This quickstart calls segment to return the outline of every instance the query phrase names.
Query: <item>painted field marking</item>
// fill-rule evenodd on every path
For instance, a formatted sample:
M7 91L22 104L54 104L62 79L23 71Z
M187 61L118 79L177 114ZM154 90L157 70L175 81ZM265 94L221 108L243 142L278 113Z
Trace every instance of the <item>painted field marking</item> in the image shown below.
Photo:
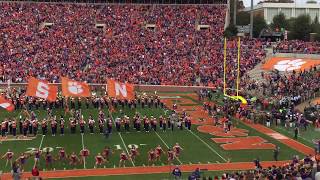
M266 134L273 138L278 140L282 140L289 139L289 138L279 133L268 133Z
M84 134L85 133L81 133L82 143L82 150L84 150L84 136L83 138ZM84 156L83 155L82 159L83 157L84 169L86 169L86 160Z
M162 99L174 99L181 98L181 96L159 96L161 100Z
M118 134L120 138L127 153L129 156L129 152L127 147L124 141L120 132L118 132ZM113 117L111 112L110 111L109 109L109 113L112 120L115 126L116 126L116 124ZM130 160L133 166L135 167L135 165L132 159L130 157Z
M288 133L294 135L294 132L291 132L289 129L289 131L286 129L282 127L275 127L277 128L287 132ZM304 140L308 142L313 143L313 142L305 138L298 134L298 137L303 139Z
M166 147L168 148L166 149L170 149L170 148L167 143L163 140L159 134L155 131L155 133ZM180 160L179 158L176 158L180 164L183 164Z
M203 140L197 135L190 130L187 130L193 135L204 144L214 153L220 157L223 161L227 162L228 161L215 150L207 143Z
M38 149L40 150L42 146L45 135L42 135L42 140L41 138L40 144Z

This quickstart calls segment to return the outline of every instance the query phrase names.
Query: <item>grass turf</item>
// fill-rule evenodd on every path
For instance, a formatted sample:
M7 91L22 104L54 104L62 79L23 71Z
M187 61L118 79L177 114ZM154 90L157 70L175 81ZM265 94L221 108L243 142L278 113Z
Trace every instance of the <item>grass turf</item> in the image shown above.
M28 141L9 141L0 143L0 155L4 154L9 149L13 150L16 159L21 152L25 152L29 148L37 148L41 144L41 148L50 147L54 148L53 155L57 156L58 150L56 147L65 147L66 152L69 154L74 151L78 154L83 146L87 147L91 153L90 157L86 161L86 168L93 168L95 163L94 156L99 152L101 152L106 145L114 149L114 153L111 157L110 162L104 165L111 168L118 166L119 156L122 150L116 150L115 145L119 145L124 151L129 144L135 144L140 146L139 149L140 155L133 164L139 166L147 165L147 153L151 148L155 148L159 143L166 151L167 147L172 147L177 141L184 150L180 157L181 163L185 164L194 163L211 163L222 162L230 158L232 162L249 162L258 157L263 161L272 160L272 150L252 150L226 151L221 148L219 144L216 144L211 141L212 135L201 133L196 130L196 126L192 126L192 132L185 130L177 130L164 132L160 131L147 133L143 131L139 132L133 131L129 133L122 132L117 134L114 127L111 136L107 139L103 136L97 133L99 129L95 129L96 134L88 134L88 131L83 137L83 145L82 138L78 130L77 134L70 134L69 129L66 128L65 136L59 136L52 137L50 133L43 138L43 142L41 143L42 136L38 135L34 140ZM272 143L279 146L281 149L279 160L291 159L292 155L301 155L300 153L286 146L275 140L252 129L241 123L236 126L239 128L249 129L249 136L260 136ZM143 115L159 117L165 113L165 109L155 108L143 108L139 107L136 109L123 109L122 113L132 116L137 111ZM84 168L83 164L72 167L65 162L55 161L52 167L45 167L43 157L40 162L40 168L51 169L71 169L75 168L79 169ZM91 115L97 120L98 109L90 108L89 109L83 108L82 113L86 119ZM1 117L19 117L20 111L9 113L2 110L0 112ZM10 170L10 166L5 166L5 160L0 160L0 170L7 172ZM46 116L46 112L42 110L34 111L40 120ZM33 164L33 158L29 158L25 168L28 172ZM59 116L65 112L61 109L55 109L52 114ZM157 162L156 165L164 165L166 157L164 155L161 162ZM113 118L120 116L119 108L118 111L112 114ZM127 166L133 166L132 162L127 161ZM103 111L108 115L108 110L106 109ZM173 164L181 164L177 160ZM208 148L207 143L214 151ZM193 101L199 103L198 101L193 99ZM68 119L67 115L64 119ZM203 142L199 140L200 138Z

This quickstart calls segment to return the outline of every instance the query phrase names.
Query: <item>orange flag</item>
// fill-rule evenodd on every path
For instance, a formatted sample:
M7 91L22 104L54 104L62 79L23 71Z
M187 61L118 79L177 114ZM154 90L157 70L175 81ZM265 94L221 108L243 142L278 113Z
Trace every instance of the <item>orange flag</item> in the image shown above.
M56 101L58 90L57 86L51 85L49 85L48 81L40 80L37 79L33 77L32 77L28 79L28 85L26 93L27 96L31 96L45 99L51 102L52 102Z
M14 110L15 108L15 107L12 103L12 102L8 100L1 96L0 97L0 107L1 107L7 110L7 111L11 111L10 112Z
M69 78L61 77L62 81L62 92L63 96L68 97L90 97L91 95L91 93L90 88L88 84L84 82L80 82L68 79Z
M108 95L111 97L119 98L120 99L124 99L133 100L135 96L134 93L134 88L133 84L123 83L118 82L114 80L108 79L107 82L107 87Z

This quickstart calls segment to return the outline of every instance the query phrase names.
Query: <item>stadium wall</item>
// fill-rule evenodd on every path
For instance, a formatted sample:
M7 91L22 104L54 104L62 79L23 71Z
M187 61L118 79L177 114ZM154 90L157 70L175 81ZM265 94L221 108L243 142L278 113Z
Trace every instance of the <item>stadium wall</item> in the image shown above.
M26 2L26 3L30 2L34 2L39 3L39 2L46 3L73 3L86 4L90 3L99 4L115 4L119 5L124 4L170 4L174 5L185 4L203 4L207 5L212 4L227 4L227 0L28 0L11 0L7 1L0 1L1 2Z
M215 87L201 86L185 86L165 85L134 85L135 91L146 92L155 92L153 91L162 92L196 92L200 90L201 89L210 89L214 90L216 89ZM26 89L27 85L27 83L0 83L0 89L3 90L9 88L7 87L13 88L17 88ZM89 84L93 91L106 91L106 84ZM61 87L61 83L52 83L50 84L57 85L60 89Z

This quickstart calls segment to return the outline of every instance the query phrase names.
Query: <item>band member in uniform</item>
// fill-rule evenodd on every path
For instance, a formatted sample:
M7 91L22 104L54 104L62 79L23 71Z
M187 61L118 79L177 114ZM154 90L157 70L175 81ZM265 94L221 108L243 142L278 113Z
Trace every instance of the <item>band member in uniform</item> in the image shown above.
M163 120L164 120L162 116L160 116L159 119L159 128L162 129L163 129Z
M128 159L128 158L127 154L123 151L120 155L119 167L125 167L126 162Z
M130 127L129 125L130 123L129 117L125 116L124 119L124 123L125 131L129 132L130 130L129 126Z
M32 121L33 133L34 136L36 136L38 131L38 122L36 119Z
M59 126L60 124L60 136L64 136L64 128L65 124L64 126L65 121L63 117L64 116L61 116Z
M115 120L116 128L119 133L121 130L121 119L117 117Z
M131 149L130 150L130 156L133 162L134 160L135 162L135 158L139 155L139 153L135 145L132 145Z
M9 149L8 150L2 157L3 160L5 157L6 161L6 166L7 166L9 162L11 167L12 166L14 153Z
M70 159L70 163L69 164L73 166L77 165L80 160L79 159L75 152L72 152L69 158Z
M101 166L105 161L106 163L106 161L100 153L99 152L95 158L96 161L95 164L96 167Z
M17 131L17 124L15 120L13 120L12 125L12 133L14 137L16 137Z
M152 118L151 121L153 130L156 131L157 131L157 122L156 118Z
M157 161L161 161L161 156L164 152L160 145L158 145L155 150L156 156Z
M81 119L79 125L80 123L80 133L84 133L85 131L85 125L86 123L83 118Z
M108 133L111 134L112 132L112 126L113 122L112 122L111 118L108 118L107 125Z
M156 159L156 155L154 150L152 149L150 149L148 153L148 165L154 165L154 163Z
M51 122L51 126L52 136L55 136L57 132L57 123L55 119L54 118Z
M2 137L6 137L6 124L7 123L3 122L1 124L1 135Z
M19 133L22 134L23 134L23 120L21 115L20 114L19 121Z
M74 118L69 118L70 124L70 128L71 134L75 134L76 130L76 122Z
M163 125L162 130L165 131L166 131L167 125L167 119L165 117L163 120Z
M46 135L47 131L47 122L44 118L41 124L42 130L42 135Z
M99 117L99 122L98 120L99 126L99 130L100 134L103 134L104 130L104 126L105 120Z
M191 117L188 115L186 118L187 129L190 130L191 130L192 120L191 122Z
M148 118L145 118L145 123L144 121L145 125L145 131L148 132L149 132L150 126L150 122Z
M23 123L23 136L26 137L27 137L28 127L28 122L27 121L29 120L25 120Z
M93 134L94 132L94 124L95 122L91 115L90 116L88 122L89 128L90 130L90 134Z
M141 128L141 120L139 116L136 121L136 128L137 132L140 132Z

